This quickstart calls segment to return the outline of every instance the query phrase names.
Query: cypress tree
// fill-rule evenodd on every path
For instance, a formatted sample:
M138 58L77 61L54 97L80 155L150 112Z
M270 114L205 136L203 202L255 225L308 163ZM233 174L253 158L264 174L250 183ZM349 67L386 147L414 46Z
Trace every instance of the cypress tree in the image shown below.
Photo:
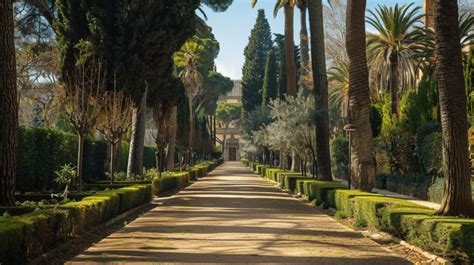
M268 54L266 62L265 71L264 81L262 91L262 109L269 103L270 99L275 99L277 96L278 83L277 76L277 65L274 51L272 48Z
M252 29L248 44L244 51L245 61L242 71L243 72L242 83L242 100L244 112L248 112L254 109L262 103L261 88L262 90L265 68L265 63L268 53L272 48L272 39L270 26L265 16L264 10L259 10L257 19L254 28Z
M275 34L275 41L277 49L277 56L276 56L278 64L278 80L277 97L281 98L285 97L284 96L287 92L287 80L285 64L285 54L284 35L279 34Z

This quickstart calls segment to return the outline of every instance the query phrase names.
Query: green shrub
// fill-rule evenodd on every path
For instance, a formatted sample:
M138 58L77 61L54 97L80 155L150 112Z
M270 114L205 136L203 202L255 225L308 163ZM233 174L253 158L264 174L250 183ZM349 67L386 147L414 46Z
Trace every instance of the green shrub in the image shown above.
M147 202L151 200L151 185L137 185L120 189L98 193L92 196L86 197L81 201L77 202L70 202L53 209L42 210L22 215L10 217L0 217L0 263L5 264L24 264L28 259L39 255L55 245L68 239L72 236L76 236L80 234L94 226L104 222L120 213Z
M341 189L347 189L347 185L344 185L339 182L331 181L318 181L314 180L312 181L304 181L303 183L304 195L309 199L307 200L317 199L318 201L325 202L328 200L327 193L328 190Z
M25 206L2 206L4 207L0 207L0 216L7 215L14 216L26 214L35 211L35 207Z
M62 132L57 130L42 128L20 128L19 135L19 142L17 154L18 159L17 168L17 191L22 192L39 191L56 189L57 185L54 181L55 176L54 171L63 165L71 163L75 166L77 159L77 135ZM104 141L96 141L89 137L87 137L84 144L83 180L85 183L100 179L105 179L104 171L107 155L107 143ZM154 153L156 149L151 147L145 147L144 154L144 167L154 167L155 163L155 157ZM118 171L126 171L128 155L128 144L123 144L121 150L121 156Z
M442 255L446 257L451 257L457 260L460 260L466 263L470 263L474 262L474 219L469 219L442 217L435 217L424 215L408 215L402 217L402 233L407 241L424 249L432 251L436 254Z
M354 216L356 220L363 220L370 226L378 229L382 229L381 217L379 211L384 207L402 207L419 207L418 205L405 200L393 198L373 196L360 196L352 198L353 204L352 209Z
M283 183L282 187L285 189L289 190L291 193L295 192L296 186L296 181L299 180L308 180L312 179L311 177L307 176L303 176L299 173L293 173L290 175L285 174L281 176Z
M339 220L346 219L348 218L348 216L346 212L342 211L336 211L336 212L334 216L335 218Z
M375 188L382 189L386 190L387 188L387 174L376 174L374 180L374 186Z
M274 182L279 182L278 179L278 173L283 172L287 172L287 171L277 168L267 168L265 172L265 177L270 180Z
M424 173L432 175L439 173L441 168L442 162L442 143L441 128L439 124L435 123L429 123L419 128L416 135L416 148L417 156L419 160L421 166Z
M345 135L339 134L336 138L332 139L330 143L331 149L332 170L334 176L337 176L343 179L347 179L348 167L348 156L349 148L348 139Z
M430 215L434 213L434 210L430 209L420 206L394 206L390 205L381 209L380 210L381 221L382 229L385 231L390 232L400 237L403 237L402 224L402 218L405 218L410 215Z
M364 192L356 190L336 190L335 193L334 197L334 201L331 201L332 197L328 196L329 201L328 201L330 205L334 207L338 210L340 211L344 211L348 216L352 216L353 212L351 203L351 199L360 196L373 196L384 197L381 194Z

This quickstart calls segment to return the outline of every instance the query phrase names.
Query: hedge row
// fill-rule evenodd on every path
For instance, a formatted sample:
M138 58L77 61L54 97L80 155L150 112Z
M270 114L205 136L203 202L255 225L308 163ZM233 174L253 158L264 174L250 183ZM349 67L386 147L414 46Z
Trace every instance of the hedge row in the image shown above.
M189 171L177 172L163 172L161 176L154 176L152 184L153 188L154 195L158 196L166 192L188 185L192 181L196 180L201 177L205 176L207 173L211 171L223 162L222 159L200 163L194 166L189 169Z
M150 201L152 197L152 189L151 185L135 185L119 189L102 192L84 198L80 201L67 203L50 209L37 211L22 215L10 217L0 217L0 264L21 264L26 263L29 259L37 256L58 244L67 240L73 236L80 235L89 229L106 221L116 216L121 213Z
M457 218L433 216L434 210L419 205L405 200L386 197L381 194L364 192L356 190L348 190L346 185L336 182L319 181L293 173L270 168L257 164L253 167L262 176L269 180L294 193L299 193L307 198L315 204L334 208L344 215L355 219L357 225L370 227L391 233L413 244L442 256L465 262L474 262L474 219Z
M39 191L54 189L56 185L54 181L55 176L54 171L58 170L60 166L70 163L75 164L77 160L77 136L75 135L51 129L41 128L21 128L19 135L17 174L16 190L20 192ZM97 141L89 137L85 140L84 149L84 181L89 182L93 179L105 179L107 152L107 143L104 141ZM155 148L151 147L145 147L144 154L144 167L151 168L155 166ZM121 149L119 171L126 171L128 155L128 144L123 143Z

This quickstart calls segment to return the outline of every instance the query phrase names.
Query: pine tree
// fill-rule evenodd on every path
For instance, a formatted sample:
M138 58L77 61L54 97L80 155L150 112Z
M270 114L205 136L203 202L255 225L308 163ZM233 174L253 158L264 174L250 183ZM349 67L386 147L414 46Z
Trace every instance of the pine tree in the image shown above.
M248 112L255 109L257 106L261 105L262 98L261 91L263 83L265 68L264 68L268 53L272 48L272 39L270 26L266 18L263 10L259 10L257 20L249 38L249 42L244 51L245 61L242 71L243 72L242 83L242 100L244 112Z
M277 96L278 83L277 76L277 65L274 51L272 48L268 54L266 62L264 80L262 91L262 106L263 108L269 103L270 99L275 99Z

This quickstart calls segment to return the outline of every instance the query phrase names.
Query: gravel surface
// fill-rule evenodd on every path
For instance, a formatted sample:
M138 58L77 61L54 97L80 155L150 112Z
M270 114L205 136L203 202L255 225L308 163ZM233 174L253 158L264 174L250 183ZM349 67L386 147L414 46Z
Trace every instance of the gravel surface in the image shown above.
M171 197L155 199L154 203L159 205L97 243L91 243L90 247L72 259L68 264L123 263L194 264L204 263L225 264L233 263L310 264L412 264L408 260L336 221L316 208L307 205L274 187L237 162L223 164L205 177Z

